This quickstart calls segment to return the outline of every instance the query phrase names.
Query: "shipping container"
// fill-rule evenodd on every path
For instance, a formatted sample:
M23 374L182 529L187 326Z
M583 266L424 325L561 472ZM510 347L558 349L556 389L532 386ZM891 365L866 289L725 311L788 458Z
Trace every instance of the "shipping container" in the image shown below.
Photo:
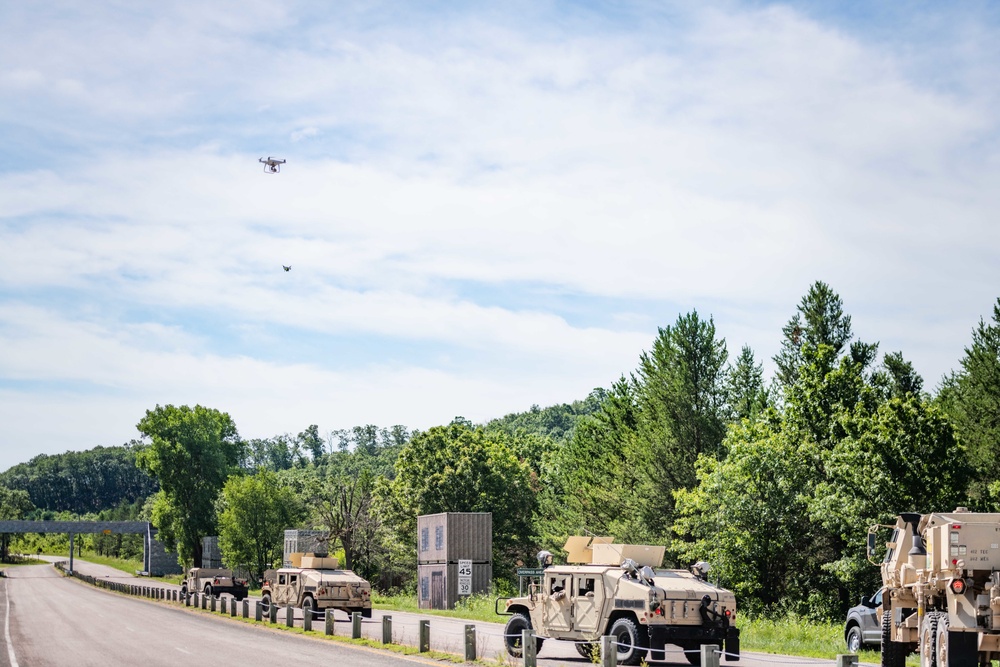
M419 516L417 526L418 576L418 599L420 609L452 609L460 598L471 594L489 592L492 574L492 513L442 513ZM467 571L459 572L460 561L466 561Z

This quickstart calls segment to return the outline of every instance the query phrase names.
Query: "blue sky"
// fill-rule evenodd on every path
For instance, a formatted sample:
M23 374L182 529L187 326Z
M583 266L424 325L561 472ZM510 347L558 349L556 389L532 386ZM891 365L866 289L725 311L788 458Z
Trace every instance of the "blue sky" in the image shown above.
M532 406L572 401L632 370L661 327L694 308L713 317L732 354L748 343L770 370L784 324L813 280L824 280L841 294L858 336L909 358L932 387L957 364L973 327L999 297L998 11L993 3L394 3L336 3L267 2L97 2L9 3L1 7L0 146L0 470L32 456L127 442L145 410L159 404L204 404L230 412L244 437L271 436L318 424L323 432L365 423L426 428L462 415L477 422ZM269 154L289 160L279 176L264 174L256 159Z

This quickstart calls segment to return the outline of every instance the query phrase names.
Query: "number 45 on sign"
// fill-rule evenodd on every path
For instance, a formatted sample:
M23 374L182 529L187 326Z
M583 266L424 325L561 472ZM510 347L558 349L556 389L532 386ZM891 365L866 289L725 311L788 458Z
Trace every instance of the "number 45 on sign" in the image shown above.
M472 591L472 560L458 559L458 595L471 595Z

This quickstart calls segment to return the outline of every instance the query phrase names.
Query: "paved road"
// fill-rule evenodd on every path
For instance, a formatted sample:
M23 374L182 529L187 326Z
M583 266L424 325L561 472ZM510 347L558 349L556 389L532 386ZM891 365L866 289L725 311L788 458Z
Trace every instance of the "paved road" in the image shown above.
M179 664L334 664L349 667L412 667L417 661L386 652L302 637L232 622L224 618L186 611L182 608L109 593L59 575L50 565L8 567L8 578L0 580L0 613L9 632L3 634L3 647L0 651L0 663L6 667L139 665L175 667Z
M382 636L382 615L392 616L393 638L396 643L417 645L419 619L431 619L431 647L435 650L457 654L463 654L465 625L473 622L467 620L375 609L372 619L365 619L362 628L363 636L380 641ZM474 622L477 629L477 652L479 657L516 665L517 661L508 660L502 644L503 623ZM538 657L539 667L586 667L592 663L579 655L571 643L546 641ZM744 653L739 662L722 662L722 665L753 667L772 665L779 667L816 667L820 665L832 665L834 661L757 653ZM122 571L76 559L74 563L77 570L82 573L115 581L128 581L170 589L179 589L179 586L158 583L154 580L138 579ZM653 663L660 667L685 667L690 664L679 649L669 648L665 662ZM348 635L350 631L347 614L336 611L336 635ZM240 624L234 624L219 617L207 617L202 614L193 614L196 619L246 628ZM170 605L134 600L135 603L167 609ZM285 624L284 609L279 614L279 624ZM302 620L300 611L294 623L301 628ZM314 622L314 628L322 630L322 622ZM93 595L106 596L105 592L93 590ZM79 585L78 582L66 580L66 585ZM36 566L50 571L55 576L54 570L45 566ZM175 609L169 611L192 614Z

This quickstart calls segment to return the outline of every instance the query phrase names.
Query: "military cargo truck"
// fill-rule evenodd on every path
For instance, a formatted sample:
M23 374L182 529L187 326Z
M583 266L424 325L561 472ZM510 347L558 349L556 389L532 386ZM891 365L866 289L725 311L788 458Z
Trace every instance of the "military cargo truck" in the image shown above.
M528 596L497 599L496 612L511 616L505 627L505 643L508 653L515 658L522 655L522 631L529 628L536 636L536 650L540 650L545 639L573 640L579 653L588 659L596 653L598 638L609 634L617 644L617 659L620 664L635 665L648 658L663 661L667 644L680 647L691 664L700 664L700 647L704 644L717 644L725 650L725 660L738 661L740 652L739 631L736 625L736 603L734 594L707 582L708 565L700 562L691 571L660 569L665 547L657 546L612 544L610 538L571 537L563 549L569 553L566 565L551 565L551 553L539 553L541 573L528 587Z
M218 596L227 593L241 601L248 595L248 585L246 580L236 578L232 570L213 568L191 568L188 572L186 577L182 583L181 594L183 600L190 593L198 592L210 596Z
M357 611L369 619L372 615L371 590L370 583L350 570L339 569L338 559L321 554L307 553L292 553L289 558L293 566L265 572L262 588L262 606L266 613L272 604L301 608L305 613L317 617L322 615L326 609L340 609L349 614Z
M899 515L886 546L887 551L880 567L884 588L881 602L882 644L882 666L902 667L908 653L919 653L921 667L976 667L1000 659L1000 514L972 513L961 507L950 513L920 514L910 513ZM869 529L868 544L869 557L874 558L879 525Z

